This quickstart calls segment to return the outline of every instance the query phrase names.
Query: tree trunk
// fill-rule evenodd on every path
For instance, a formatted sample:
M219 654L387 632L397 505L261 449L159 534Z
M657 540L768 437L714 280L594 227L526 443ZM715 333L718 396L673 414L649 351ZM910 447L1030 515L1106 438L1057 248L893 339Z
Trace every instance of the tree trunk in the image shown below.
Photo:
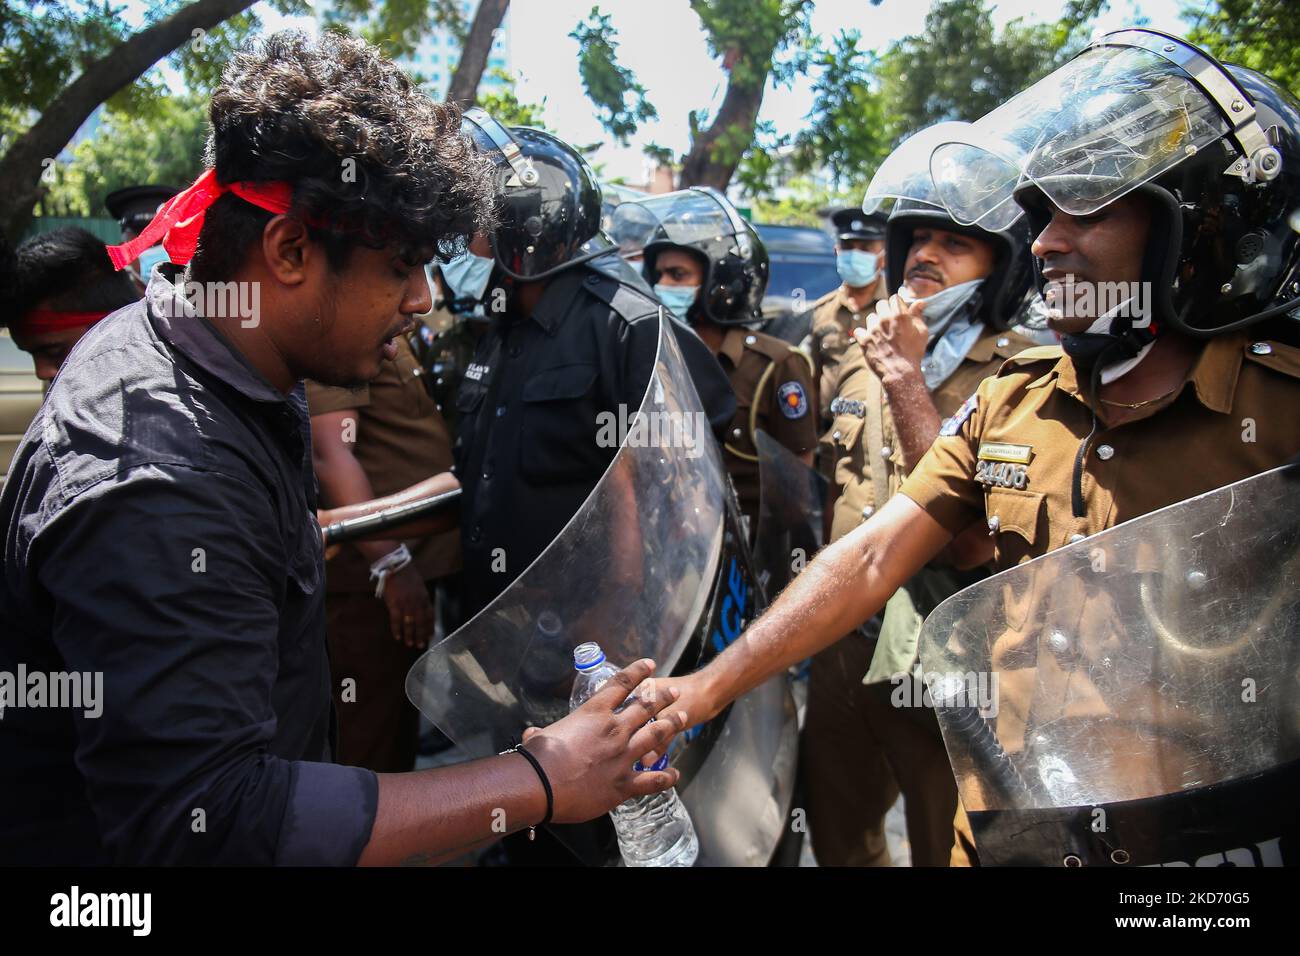
M765 89L768 71L763 72L756 82L738 81L734 67L730 72L727 89L718 115L709 127L698 132L681 167L678 189L696 185L713 187L721 192L725 191L739 163L745 149L752 140Z
M22 232L31 218L32 210L42 192L40 178L46 167L46 160L55 158L95 109L118 91L131 84L166 55L191 39L192 30L212 28L254 4L254 0L197 0L133 36L91 65L50 103L35 124L12 144L0 162L0 181L8 184L0 201L0 225L14 241Z
M447 102L455 102L465 109L475 104L478 88L490 54L495 32L500 25L511 0L480 0L468 35L460 55L446 98Z

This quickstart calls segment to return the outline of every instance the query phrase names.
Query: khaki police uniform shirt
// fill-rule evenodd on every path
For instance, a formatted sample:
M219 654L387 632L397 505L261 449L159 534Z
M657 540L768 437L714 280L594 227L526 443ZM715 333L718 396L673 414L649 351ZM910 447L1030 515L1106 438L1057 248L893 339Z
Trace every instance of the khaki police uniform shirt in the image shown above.
M852 335L853 328L865 327L867 317L873 312L875 303L886 297L883 270L870 299L861 309L855 311L842 285L823 296L814 303L811 330L815 378L817 384L818 406L823 426L830 421L829 404L838 393L839 385L843 372L842 359L850 346L857 347Z
M1209 339L1178 389L1138 410L1138 416L1111 428L1102 420L1086 452L1082 477L1085 515L1075 517L1072 498L1074 460L1092 422L1083 383L1060 347L1036 347L1010 360L946 421L936 442L900 489L954 535L978 522L991 529L997 570L1006 569L1126 521L1282 465L1300 451L1300 349L1271 339L1256 339L1246 330ZM993 640L992 659L1000 680L997 738L1009 754L1021 750L1036 681L1051 680L1051 661L1036 653L1040 636L1033 605L1045 595L1004 593L1007 629ZM1072 695L1079 708L1107 705L1079 679ZM975 810L984 806L976 781L967 780L962 798ZM1163 761L1176 760L1176 740L1162 734L1159 746ZM1145 738L1142 750L1122 750L1137 755L1157 745L1148 725L1137 736ZM1153 763L1136 757L1125 764L1135 778ZM954 866L968 862L961 842L954 850ZM959 808L957 828L969 841L969 826ZM1150 555L1152 571L1161 567L1160 554ZM1071 668L1076 678L1088 668Z
M1209 339L1178 390L1138 410L1138 417L1111 428L1102 420L1085 456L1082 481L1086 515L1075 518L1072 506L1072 470L1080 443L1091 427L1091 415L1073 363L1056 346L1031 348L1008 361L947 420L933 446L900 489L954 535L976 522L990 526L998 569L1008 568L1127 520L1279 466L1300 451L1300 349L1274 340L1254 340L1248 330Z
M836 540L854 529L884 503L875 501L873 468L884 467L889 497L896 493L906 477L902 451L884 391L868 365L861 347L855 342L841 360L841 374L830 431L823 437L825 457L834 462L834 480L840 491L833 513L832 540ZM952 415L984 379L995 373L1005 360L1035 344L1013 332L989 330L976 341L955 371L930 394L941 419ZM880 448L868 448L867 401L873 392L879 395L882 440Z
M376 497L393 494L452 467L452 434L424 385L422 370L406 337L398 335L395 360L381 362L379 375L367 385L352 390L307 382L308 407L312 416L342 410L356 410L355 443L352 450L368 479ZM408 542L415 565L426 582L460 570L459 530ZM326 564L328 590L334 592L373 591L368 562L355 547L345 546ZM336 506L335 502L323 501L324 507Z
M805 355L780 339L741 328L727 329L718 357L736 394L737 411L724 436L725 463L735 485L742 510L753 522L757 518L759 503L759 469L754 434L761 429L797 456L811 450L817 445L817 421L813 408L812 373Z

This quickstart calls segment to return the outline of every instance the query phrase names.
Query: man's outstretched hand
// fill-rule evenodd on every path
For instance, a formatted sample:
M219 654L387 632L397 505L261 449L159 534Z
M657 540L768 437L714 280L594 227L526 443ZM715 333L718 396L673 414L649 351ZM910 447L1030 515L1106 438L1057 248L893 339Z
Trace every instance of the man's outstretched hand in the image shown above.
M575 823L598 817L631 798L660 792L676 784L680 774L676 769L636 771L633 765L644 756L663 754L674 736L686 726L686 712L669 708L680 696L675 684L649 679L656 665L646 658L623 668L577 710L543 729L528 728L522 737L529 751L542 765L554 791L554 822ZM627 700L627 706L618 713L614 712Z

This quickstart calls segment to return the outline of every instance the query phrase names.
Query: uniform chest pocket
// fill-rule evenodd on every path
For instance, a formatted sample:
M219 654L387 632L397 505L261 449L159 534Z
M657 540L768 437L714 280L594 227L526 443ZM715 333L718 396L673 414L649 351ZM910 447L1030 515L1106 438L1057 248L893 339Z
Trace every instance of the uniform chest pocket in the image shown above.
M853 449L858 446L865 422L863 416L847 413L834 416L831 429L826 438L827 442L835 447L837 456Z
M546 369L534 374L525 385L522 397L526 403L539 403L577 399L587 394L595 382L596 367L586 364L577 364Z
M1046 541L1044 505L1045 494L1008 488L993 487L988 490L986 501L986 515L995 540L995 559L999 568L1011 567L1027 559L1041 555L1046 550L1042 543ZM1032 610L1035 589L1029 588L1023 593L1012 593L1008 588L1004 594L1004 608L1008 626L1017 631L1022 629Z
M596 418L597 410L593 395L597 374L596 366L588 364L573 364L543 369L533 374L524 385L522 393L523 408L520 439L520 469L526 480L536 484L566 483L599 474L617 448L602 449L597 445L599 424ZM627 409L628 416L634 415L637 409Z

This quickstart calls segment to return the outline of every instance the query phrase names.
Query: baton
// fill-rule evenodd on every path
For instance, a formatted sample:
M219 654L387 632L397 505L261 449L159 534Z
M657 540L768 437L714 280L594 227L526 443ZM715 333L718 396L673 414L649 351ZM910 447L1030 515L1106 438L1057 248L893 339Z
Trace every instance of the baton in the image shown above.
M326 546L367 537L419 519L432 517L458 507L462 491L457 489L409 502L370 514L332 523L323 529L323 539Z

